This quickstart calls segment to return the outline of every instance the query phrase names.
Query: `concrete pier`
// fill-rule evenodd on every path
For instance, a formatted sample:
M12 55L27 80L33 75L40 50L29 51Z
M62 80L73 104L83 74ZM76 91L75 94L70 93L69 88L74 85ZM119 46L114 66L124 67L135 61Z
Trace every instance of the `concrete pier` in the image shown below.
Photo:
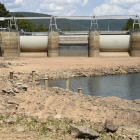
M98 31L90 31L89 34L89 57L99 57L99 53L100 43L100 35Z
M131 33L130 46L130 56L135 57L140 57L140 31L134 31L132 32Z
M59 55L59 47L58 43L59 39L59 35L58 32L56 32L52 31L48 33L48 57L58 57Z
M20 53L19 48L19 33L17 32L2 32L2 42L1 49L3 58L4 57L18 57Z
M2 39L2 32L0 30L0 58L2 55L1 49L1 45L2 41L1 43Z

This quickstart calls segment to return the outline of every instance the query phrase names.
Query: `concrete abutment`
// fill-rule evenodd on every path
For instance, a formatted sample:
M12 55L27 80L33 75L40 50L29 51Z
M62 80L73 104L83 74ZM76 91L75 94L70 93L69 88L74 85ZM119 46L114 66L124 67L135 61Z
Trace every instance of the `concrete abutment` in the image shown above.
M20 52L19 43L19 33L17 32L2 32L1 35L1 52L3 57L19 57Z
M48 57L58 57L59 55L59 47L58 43L59 39L59 36L58 32L50 31L48 34Z
M140 31L135 31L131 32L131 36L130 39L131 37L130 42L130 56L135 57L140 57Z
M100 50L99 52L100 46L100 35L98 31L90 31L89 34L89 57L99 57L99 54Z

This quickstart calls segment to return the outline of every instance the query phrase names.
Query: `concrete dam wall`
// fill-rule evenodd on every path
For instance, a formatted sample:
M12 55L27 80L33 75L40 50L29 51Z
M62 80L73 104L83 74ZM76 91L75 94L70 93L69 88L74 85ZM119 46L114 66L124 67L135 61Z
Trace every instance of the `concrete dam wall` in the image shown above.
M61 56L72 56L77 57L75 56L86 57L98 57L102 56L109 57L109 56L114 57L130 56L132 54L133 57L139 57L140 55L140 35L139 31L131 33L131 35L127 34L101 34L100 35L98 31L90 31L92 32L87 35L71 35L73 34L65 35L60 35L56 32L51 32L47 35L42 36L36 35L32 36L30 35L19 36L19 46L16 48L19 48L20 54L19 56L24 56L23 53L24 54L32 56L56 57ZM3 44L3 39L1 39L1 44ZM4 50L4 45L1 45L3 49L1 50ZM1 55L4 56L4 54Z

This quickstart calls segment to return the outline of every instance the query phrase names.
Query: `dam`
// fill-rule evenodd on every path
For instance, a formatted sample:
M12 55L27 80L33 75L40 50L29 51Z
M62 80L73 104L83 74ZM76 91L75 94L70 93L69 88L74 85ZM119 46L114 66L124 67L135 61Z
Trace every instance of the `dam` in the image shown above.
M15 25L14 23L15 29L17 24L16 20L21 19L50 19L50 30L47 32L22 32L17 30L13 31L12 30L8 31L0 30L0 55L3 57L130 57L128 56L135 57L140 57L140 27L138 30L124 31L102 31L98 30L97 18L111 18L112 16L98 16L92 17L90 31L70 31L64 32L59 30L56 23L56 19L69 18L67 17L17 17L11 19L15 21ZM138 23L136 23L134 19L134 24L140 24L140 20L138 15L134 16L115 16L115 18L126 18L130 17L135 19L138 18ZM0 18L0 20L11 20L10 16L7 18ZM90 17L68 17L71 18L77 18L81 19ZM55 30L53 29L53 25L55 26ZM54 20L54 23L51 22Z

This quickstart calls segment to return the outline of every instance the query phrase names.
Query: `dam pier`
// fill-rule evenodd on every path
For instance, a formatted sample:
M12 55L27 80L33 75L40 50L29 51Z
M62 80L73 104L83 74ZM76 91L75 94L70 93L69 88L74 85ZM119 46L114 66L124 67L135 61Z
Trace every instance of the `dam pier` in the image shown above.
M140 57L140 28L137 30L134 29L130 31L99 31L98 26L97 19L106 18L134 18L134 24L140 24L140 20L138 14L133 16L108 16L74 17L14 17L0 18L0 21L7 20L14 20L15 22L14 26L16 30L0 30L0 56L3 57L67 57L65 56L72 57L127 57ZM63 32L57 29L56 19L65 19L63 18L74 19L78 19L91 18L91 26L89 31L75 31ZM18 31L17 25L16 21L19 19L50 19L50 30L47 32L24 32ZM54 19L55 23L53 24L52 21ZM53 29L53 25L55 25L55 29ZM135 20L138 19L138 22ZM13 23L12 25L9 27L12 27Z

